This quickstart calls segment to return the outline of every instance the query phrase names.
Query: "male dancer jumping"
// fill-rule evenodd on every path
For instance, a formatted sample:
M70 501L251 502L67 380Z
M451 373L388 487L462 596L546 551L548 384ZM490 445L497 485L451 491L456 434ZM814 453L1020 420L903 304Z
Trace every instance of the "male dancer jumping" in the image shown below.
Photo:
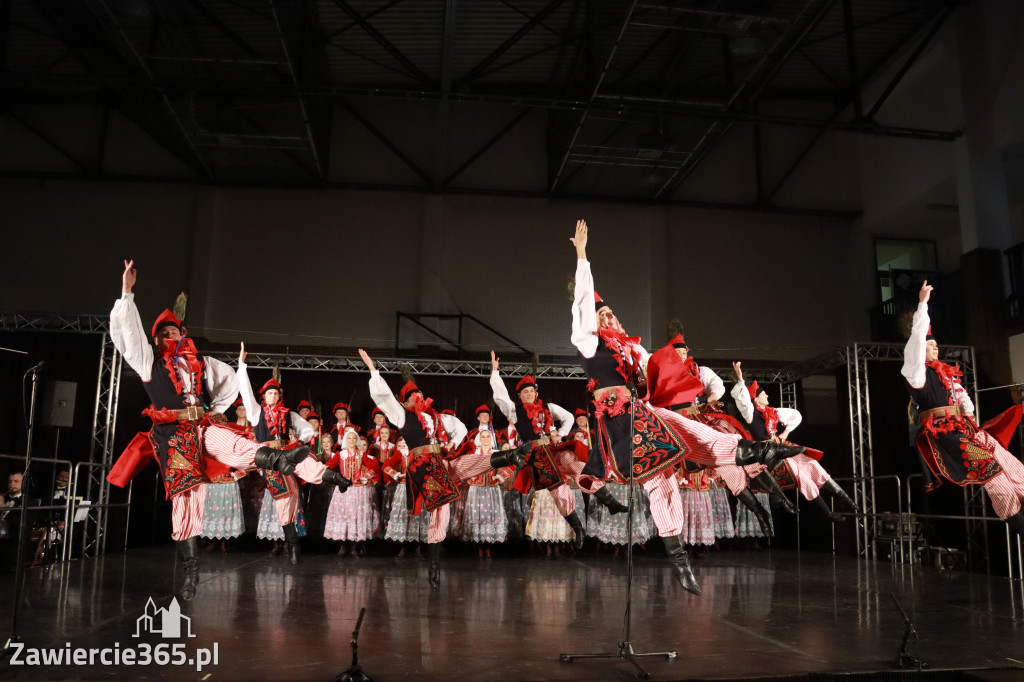
M973 403L959 382L960 368L938 361L939 347L931 333L928 305L933 287L925 280L919 293L919 305L913 317L911 334L905 349L905 361L901 372L907 381L912 401L919 413L921 427L916 439L927 491L935 490L946 480L962 487L966 485L984 485L994 512L1006 522L1013 531L1024 539L1024 514L1021 510L1021 502L1024 497L1024 464L1011 454L993 433L1000 435L1012 433L1020 419L1020 406L1010 409L979 428L975 423Z
M654 407L634 395L630 388L643 378L649 353L640 345L640 338L628 336L609 305L597 296L586 252L588 229L585 221L578 220L572 241L576 249L577 262L572 310L572 341L579 351L593 399L597 424L596 445L579 481L585 492L593 492L604 478L616 476L628 481L632 469L633 477L649 494L651 512L682 587L695 594L702 592L694 576L681 536L683 517L679 490L674 478L674 469L685 459L707 467L731 464L761 463L772 468L784 459L802 452L802 448L771 442L753 442L732 434L722 434L703 424L685 418L669 410Z
M122 277L122 294L111 311L110 335L112 343L142 380L151 404L144 412L154 423L148 434L138 434L114 465L106 479L113 484L123 488L154 456L159 464L167 495L172 503L172 534L184 563L185 581L180 595L184 601L194 598L199 579L197 538L202 529L204 483L211 481L207 471L222 473L232 468L247 472L257 467L289 474L295 473L307 481L319 483L326 468L308 457L309 448L305 446L285 450L262 446L225 420L223 414L239 393L234 371L225 363L198 354L180 319L169 309L159 315L152 328L149 342L134 301L133 288L138 278L133 261L125 261Z
M578 478L588 457L588 448L574 438L555 443L553 437L565 438L574 424L573 416L565 409L553 403L540 401L535 380L527 374L516 384L517 400L513 402L498 372L499 360L492 349L491 354L492 370L490 380L494 402L517 431L521 443L531 445L525 466L515 478L514 487L525 496L533 490L548 490L559 512L574 531L574 546L578 551L583 547L585 532L581 520L575 512L574 492L565 482Z
M422 390L412 381L408 381L401 389L397 399L364 349L359 349L360 357L370 371L369 389L371 397L390 422L396 426L409 449L407 492L412 501L408 506L410 516L419 513L425 508L430 514L428 537L430 552L429 582L432 589L440 589L440 569L441 543L445 538L450 518L449 503L459 498L458 483L493 469L514 465L519 469L524 463L525 453L518 450L497 451L489 456L477 453L473 448L459 455L459 445L468 433L465 425L453 415L439 414L432 406L433 399L425 399Z

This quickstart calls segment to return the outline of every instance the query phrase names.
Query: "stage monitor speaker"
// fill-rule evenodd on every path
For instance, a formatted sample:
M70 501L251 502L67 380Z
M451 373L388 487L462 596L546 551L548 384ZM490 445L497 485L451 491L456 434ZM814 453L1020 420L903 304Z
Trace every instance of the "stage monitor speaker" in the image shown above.
M50 426L72 428L74 424L74 417L77 383L64 381L47 381L43 383L42 398L39 404L41 425Z

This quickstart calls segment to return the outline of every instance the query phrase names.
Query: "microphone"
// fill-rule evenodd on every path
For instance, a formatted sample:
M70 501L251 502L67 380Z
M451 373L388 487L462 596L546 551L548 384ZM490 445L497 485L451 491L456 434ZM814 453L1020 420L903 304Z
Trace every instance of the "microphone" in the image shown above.
M33 372L40 373L44 370L47 365L47 361L41 361L27 371Z

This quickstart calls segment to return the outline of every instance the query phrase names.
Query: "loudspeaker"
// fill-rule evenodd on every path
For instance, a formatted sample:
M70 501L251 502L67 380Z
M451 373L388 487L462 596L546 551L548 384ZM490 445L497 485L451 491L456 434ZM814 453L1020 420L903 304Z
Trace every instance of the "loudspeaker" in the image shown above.
M72 428L74 424L74 417L77 383L64 381L47 381L43 383L41 400L39 404L41 425Z

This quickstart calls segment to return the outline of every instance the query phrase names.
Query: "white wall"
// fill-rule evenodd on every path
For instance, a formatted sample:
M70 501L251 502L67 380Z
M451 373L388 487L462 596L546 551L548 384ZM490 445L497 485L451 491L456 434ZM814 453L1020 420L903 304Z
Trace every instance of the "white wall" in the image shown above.
M135 258L139 271L138 300L145 319L150 319L184 288L191 294L188 322L194 334L220 341L319 346L392 346L396 312L468 312L536 353L570 353L568 283L576 265L570 238L576 218L585 216L591 227L590 255L599 292L611 302L630 332L642 335L651 347L664 343L666 319L680 316L695 348L722 357L765 357L800 359L866 336L868 299L849 283L870 273L871 254L846 221L738 212L521 199L342 191L299 191L189 187L147 184L2 182L6 239L16 257L0 273L0 310L106 313L118 293L122 258ZM467 344L481 350L498 344L488 333L469 330Z

